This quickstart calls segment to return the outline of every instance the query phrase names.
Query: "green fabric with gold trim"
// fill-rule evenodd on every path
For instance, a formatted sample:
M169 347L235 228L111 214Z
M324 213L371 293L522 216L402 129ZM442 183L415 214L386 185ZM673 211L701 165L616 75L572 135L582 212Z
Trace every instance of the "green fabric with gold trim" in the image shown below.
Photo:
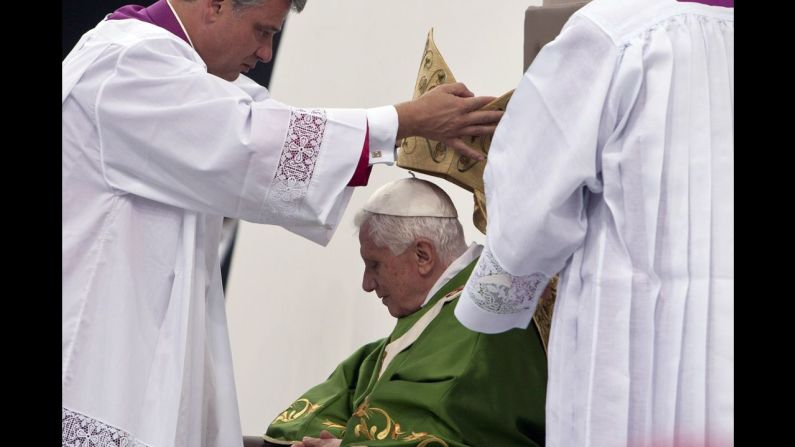
M439 300L452 291L464 285L477 261L476 259L438 291L428 304L413 314L399 319L390 337L363 346L337 367L328 380L310 389L275 419L267 429L265 440L285 444L310 436L316 437L324 429L343 439L342 446L373 446L384 447L539 446L544 444L544 412L547 375L547 361L539 334L533 323L526 329L514 329L496 335L472 332L461 325L453 314L458 298L447 303L414 343L398 354L387 367L379 380L378 375L386 344L404 334Z

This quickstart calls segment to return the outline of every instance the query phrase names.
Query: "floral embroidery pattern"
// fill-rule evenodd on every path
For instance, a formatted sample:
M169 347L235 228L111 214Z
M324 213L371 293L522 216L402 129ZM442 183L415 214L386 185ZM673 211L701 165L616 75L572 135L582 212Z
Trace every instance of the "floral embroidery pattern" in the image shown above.
M502 268L493 256L487 245L467 285L467 291L473 302L481 308L492 313L501 314L508 314L517 313L535 306L548 279L546 275L539 273L526 276L512 276Z
M449 447L447 443L441 439L435 436L425 432L412 432L408 434L402 431L400 424L391 417L385 410L378 408L369 406L369 401L366 399L356 410L353 414L353 417L359 417L359 422L354 427L354 435L357 439L362 438L369 440L379 440L390 439L402 441L419 441L416 447L423 447L434 446ZM380 415L384 420L384 429L379 429L377 423L373 422L369 425L376 415Z
M322 422L322 424L324 427L338 438L343 438L345 434L347 427L344 425L338 424L327 419Z
M99 421L77 412L62 408L62 447L147 447L146 445L132 438L130 434L117 428Z
M273 423L280 422L290 422L312 413L321 407L323 405L311 403L308 399L303 398L296 401L287 409L274 419Z
M321 110L292 109L287 134L275 176L272 182L269 195L267 201L269 206L287 216L297 214L301 201L305 197L315 169L327 122L325 111Z

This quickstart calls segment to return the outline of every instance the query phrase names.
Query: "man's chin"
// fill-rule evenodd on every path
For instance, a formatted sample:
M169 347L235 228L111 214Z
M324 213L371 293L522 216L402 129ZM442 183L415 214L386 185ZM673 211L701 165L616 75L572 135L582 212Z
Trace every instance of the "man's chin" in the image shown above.
M232 82L236 81L239 76L240 78L240 72L235 71L231 72L218 73L211 71L208 70L210 74L218 77L226 81Z
M234 82L239 77L241 73L237 72L221 74L220 73L208 72L220 78L230 82Z
M396 310L389 309L389 312L392 317L397 318L402 318L407 316L411 314L406 312L400 309L396 309Z

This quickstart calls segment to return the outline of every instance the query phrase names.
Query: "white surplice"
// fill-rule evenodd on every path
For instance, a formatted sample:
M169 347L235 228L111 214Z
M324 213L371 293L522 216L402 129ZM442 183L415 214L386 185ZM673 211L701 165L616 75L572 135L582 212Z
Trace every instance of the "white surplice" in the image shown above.
M492 333L527 326L549 276L562 271L550 338L546 428L548 446L724 446L733 444L734 375L733 160L734 25L733 9L669 0L595 0L575 13L555 40L543 48L522 79L495 134L485 173L488 221L487 244L455 312L466 327Z
M205 64L189 44L156 25L132 19L104 21L84 36L63 63L62 220L63 305L62 352L63 445L120 446L242 446L218 255L223 216L280 226L320 244L327 244L351 196L350 180L362 151L368 121L371 149L392 150L398 123L394 108L309 110L289 107L270 98L267 90L242 76L233 84L207 73Z

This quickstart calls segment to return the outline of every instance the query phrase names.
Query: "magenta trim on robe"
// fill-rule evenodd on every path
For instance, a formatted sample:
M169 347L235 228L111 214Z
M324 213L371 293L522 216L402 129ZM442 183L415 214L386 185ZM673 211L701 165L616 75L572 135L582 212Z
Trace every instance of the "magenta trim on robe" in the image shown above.
M367 186L372 169L372 167L369 163L369 123L366 128L366 132L363 148L358 165L351 179L347 185L351 187L362 186Z
M153 24L169 31L177 36L190 45L190 42L173 12L165 0L159 0L150 6L145 8L139 5L126 5L118 9L107 17L106 20L136 19L145 22Z

